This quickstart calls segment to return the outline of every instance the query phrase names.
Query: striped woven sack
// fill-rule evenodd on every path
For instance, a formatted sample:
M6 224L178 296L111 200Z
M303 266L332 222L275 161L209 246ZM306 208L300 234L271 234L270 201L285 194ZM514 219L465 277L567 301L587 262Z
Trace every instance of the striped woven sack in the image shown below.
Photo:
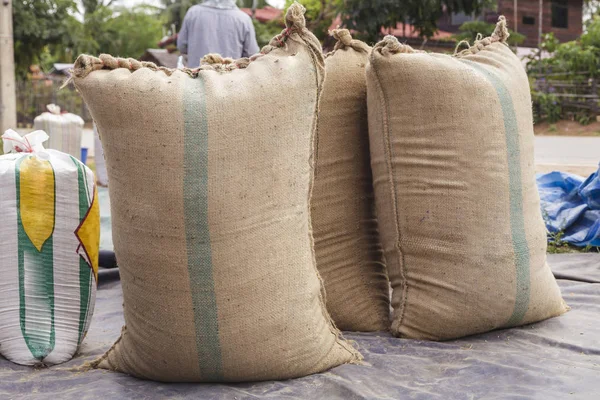
M392 333L403 337L438 340L455 338L501 328L531 323L562 314L567 309L551 271L546 262L546 236L534 174L532 110L528 80L520 61L505 43L508 36L505 20L502 16L493 35L476 42L474 46L453 56L418 52L389 36L374 47L367 70L369 129L378 219L390 279L393 289L392 303L394 310Z
M53 150L44 150L40 143L48 137L44 132L38 131L21 138L16 132L8 131L3 137L5 153L12 151L17 152L0 156L0 209L3 217L0 226L0 353L13 362L26 365L53 365L70 360L83 340L91 321L95 303L100 226L96 188L92 171L72 156Z
M84 123L83 119L77 115L71 113L61 112L60 107L53 104L47 105L48 111L41 114L34 119L34 128L37 130L43 130L48 134L49 138L45 146L48 149L54 149L69 154L77 159L81 159L81 146Z
M102 138L110 185L114 245L123 287L125 327L116 344L94 365L152 380L198 382L245 381L299 377L357 360L358 354L333 326L324 307L320 281L316 270L310 223L309 197L312 185L313 138L323 74L323 62L319 41L305 29L304 8L295 2L286 13L286 29L263 50L263 54L235 61L210 54L199 69L171 70L125 58L79 56L75 66L74 81L90 109Z

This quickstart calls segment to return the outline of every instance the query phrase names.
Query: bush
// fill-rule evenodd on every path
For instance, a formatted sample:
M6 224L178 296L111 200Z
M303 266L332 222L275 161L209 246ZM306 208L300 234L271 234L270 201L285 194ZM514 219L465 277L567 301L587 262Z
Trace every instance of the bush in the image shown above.
M483 21L470 21L462 24L459 28L460 33L453 36L457 41L466 40L470 43L474 42L479 34L485 37L491 36L493 33L496 25L487 23ZM510 30L509 29L510 36L507 43L512 46L516 46L524 42L525 36Z
M557 96L553 93L533 92L532 97L534 103L534 107L539 108L539 114L537 115L536 122L540 122L544 120L551 124L558 122L561 118L562 112L562 108L559 100Z
M273 21L266 23L262 23L256 20L253 20L256 36L257 42L260 48L268 44L272 38L280 33L283 29L281 25L277 21Z

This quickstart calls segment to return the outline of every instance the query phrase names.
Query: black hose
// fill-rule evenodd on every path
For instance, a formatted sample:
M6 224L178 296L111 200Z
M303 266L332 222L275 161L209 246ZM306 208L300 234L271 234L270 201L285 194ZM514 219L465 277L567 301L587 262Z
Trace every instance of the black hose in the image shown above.
M114 252L112 251L104 250L100 250L99 255L99 267L109 269L118 268L116 257Z

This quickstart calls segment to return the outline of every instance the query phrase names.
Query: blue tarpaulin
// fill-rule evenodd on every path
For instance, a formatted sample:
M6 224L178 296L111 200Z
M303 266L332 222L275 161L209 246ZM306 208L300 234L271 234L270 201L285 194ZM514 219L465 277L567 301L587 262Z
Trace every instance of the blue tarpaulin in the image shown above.
M579 247L592 246L600 246L600 169L585 179L579 175L561 172L554 172L538 175L537 182L540 195L542 212L548 231L553 234L563 233L560 240Z

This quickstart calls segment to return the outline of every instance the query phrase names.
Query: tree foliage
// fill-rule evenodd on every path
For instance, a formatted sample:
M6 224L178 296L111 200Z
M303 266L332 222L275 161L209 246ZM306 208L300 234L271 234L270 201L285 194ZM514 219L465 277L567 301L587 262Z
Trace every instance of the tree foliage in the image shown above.
M255 4L255 0L238 0L237 3L239 7L246 8L252 8ZM267 1L265 0L256 0L256 8L263 8L268 5Z
M490 1L472 0L373 0L369 1L357 0L338 0L337 5L342 17L342 24L346 27L355 31L365 40L372 43L380 39L381 35L381 28L395 28L399 22L410 23L422 37L428 38L434 35L437 30L437 22L444 12L464 12L468 14L480 12L487 5Z
M64 22L71 18L70 13L76 10L75 0L20 0L13 3L13 22L16 72L19 77L25 76L30 65L39 61L39 56L47 45L58 45L63 43L65 35L68 35L68 27Z
M140 57L147 48L153 48L161 38L165 19L160 15L161 9L149 6L139 6L129 9L122 7L114 7L111 0L81 0L79 8L74 0L26 0L13 3L13 21L15 36L15 48L16 72L18 77L24 78L31 64L41 64L44 70L48 71L55 62L73 62L79 53L97 54L108 53L124 57Z
M176 32L181 28L183 20L188 9L194 5L200 3L202 0L161 0L161 2L164 7L164 14L166 18L166 24L170 27L171 25L175 25Z
M118 15L114 16L108 20L104 28L107 33L106 42L101 42L100 47L101 51L120 57L126 57L139 58L149 48L156 48L158 41L161 39L163 27L163 19L159 14L159 10L146 6L139 6L132 9L123 8L118 10Z
M339 11L338 9L341 3L339 0L296 0L306 8L305 16L307 23L307 28L313 32L318 39L323 40L328 36L328 31L336 15ZM295 0L286 0L285 7L287 9Z
M495 28L495 24L487 23L483 21L470 21L462 24L459 28L459 33L453 36L459 41L466 40L471 43L475 41L478 35L482 35L483 37L487 37L491 36ZM510 36L507 43L512 46L516 46L524 42L525 36L509 29Z
M539 57L533 57L528 64L528 70L532 72L543 72L562 73L575 77L580 74L584 74L595 77L599 75L598 68L600 64L600 16L595 16L588 23L587 30L583 33L581 37L574 41L560 43L552 33L544 35L544 39L541 45L542 49L550 53L550 57L540 60Z

